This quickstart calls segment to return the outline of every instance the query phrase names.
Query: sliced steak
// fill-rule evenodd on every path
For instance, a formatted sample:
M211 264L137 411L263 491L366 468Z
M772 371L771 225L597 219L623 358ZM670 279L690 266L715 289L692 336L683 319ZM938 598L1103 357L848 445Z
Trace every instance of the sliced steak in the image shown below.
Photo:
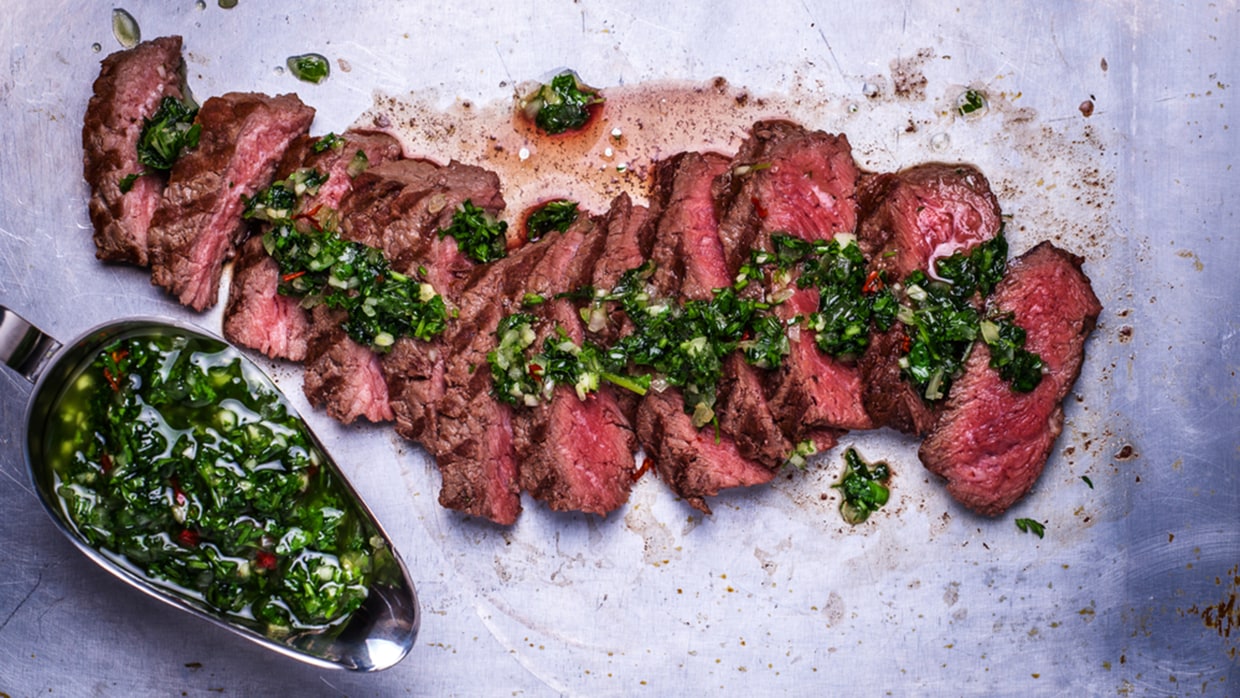
M628 499L635 469L635 440L631 426L621 410L612 386L605 384L582 401L573 386L557 385L549 403L514 409L513 424L521 487L556 511L582 511L603 516L623 505ZM583 214L563 235L551 234L546 242L551 248L530 271L530 288L541 294L562 293L588 284L606 242L605 230ZM586 333L574 303L566 298L549 297L548 301L532 309L542 318L537 346L559 329L580 346Z
M396 270L411 274L424 267L428 280L444 298L453 299L476 265L458 250L456 240L450 236L440 236L439 232L451 225L454 214L467 201L492 215L498 215L505 205L497 174L486 169L453 161L444 167L426 160L409 159L384 163L368 169L354 180L353 190L341 206L342 229L346 237L382 249Z
M788 453L785 440L772 422L761 389L751 389L758 379L754 369L735 356L728 360L715 407L721 432L709 427L699 430L685 411L683 393L676 388L646 395L636 414L638 437L647 455L653 459L661 479L695 508L710 513L704 497L716 495L721 489L763 483L772 479L775 471L754 458L764 456L764 449L775 452L774 463L779 464ZM728 167L728 159L715 154L683 153L657 164L652 210L659 212L650 256L656 265L651 284L660 295L678 295L685 300L710 300L715 289L730 286L732 277L726 268L714 208L712 183ZM771 442L780 444L770 449Z
M807 130L786 120L757 122L727 173L718 179L715 188L722 212L720 232L729 269L734 275L755 248L772 252L770 236L778 231L807 240L822 240L855 230L857 218L856 188L859 175L846 136ZM790 352L780 369L765 383L771 412L784 433L795 443L810 438L826 444L835 429L869 429L872 424L861 403L861 381L855 366L819 352L811 333L804 332L790 337ZM797 289L777 312L787 320L792 315L816 312L818 297L814 289Z
M346 238L382 249L394 268L406 274L424 276L452 308L458 303L463 285L479 266L458 251L454 238L440 237L439 232L451 224L454 213L467 200L493 216L505 208L496 173L454 161L445 166L419 159L372 162L370 167L354 179L352 189L341 203L341 228ZM437 424L436 407L445 390L445 355L451 349L448 336L428 342L406 338L399 339L382 361L397 430L404 437L426 444L433 439Z
M1063 427L1063 401L1077 379L1083 360L1085 342L1102 308L1081 268L1082 259L1044 242L1012 263L1007 275L997 288L989 303L1000 311L1014 313L1015 322L1027 332L1026 349L1040 355L1045 365L1042 381L1030 394L1016 393L988 364L990 356L984 343L978 342L968 360L962 377L953 385L944 413L918 452L925 467L946 479L948 492L963 505L983 515L994 516L1003 512L1030 490L1043 468Z
M278 264L267 255L260 238L254 237L243 246L233 267L229 297L223 320L223 333L231 342L258 350L274 358L302 361L306 358L306 334L309 328L309 313L301 307L299 298L278 294L279 274ZM309 167L329 176L315 194L306 196L301 203L302 211L316 211L320 207L336 209L353 182L347 171L360 151L369 163L377 164L401 157L400 144L389 135L375 132L347 131L341 137L341 146L316 152L314 148L319 139L306 135L295 140L283 157L275 175L276 180L286 179L299 168ZM341 341L352 342L346 335Z
M505 525L514 523L521 510L516 453L513 441L511 407L496 400L486 354L496 347L495 332L502 317L519 307L511 299L522 297L528 269L534 268L549 249L549 237L542 242L521 247L507 257L477 269L463 287L459 300L459 314L443 341L443 387L431 417L436 428L424 430L422 443L435 458L443 481L438 501L442 506Z
M257 350L273 358L281 358L300 362L306 358L307 336L310 326L309 313L301 307L297 298L278 294L280 273L278 264L266 251L261 237L255 236L245 242L233 266L229 297L223 320L223 333L227 339L235 344Z
M275 97L246 93L231 93L206 100L195 120L202 128L198 147L183 154L174 166L161 202L152 219L149 237L153 282L171 292L182 303L200 311L215 303L217 296L223 263L231 257L244 234L243 200L269 184L277 164L292 140L308 131L315 112L292 94Z
M729 271L734 275L748 259L752 249L770 250L770 233L783 232L808 240L829 239L838 232L854 232L857 223L856 185L859 174L846 136L808 130L789 121L759 121L752 127L751 134L738 152L729 171L716 181L715 191L721 210L719 231Z
M638 412L637 433L648 458L652 459L659 477L678 495L695 508L707 514L712 513L704 497L717 495L723 489L752 486L767 483L775 477L775 471L742 456L733 440L725 436L718 439L712 429L696 429L684 411L683 397L679 390L673 388L660 393L649 393L642 402Z
M350 339L341 326L345 318L343 311L329 309L324 304L314 307L307 336L306 361L304 373L303 390L312 406L326 409L331 417L347 425L362 416L373 423L393 420L385 377L377 354Z
M914 270L932 271L937 260L969 249L996 236L1001 228L1000 208L983 174L972 166L931 163L888 174L879 175L866 182L861 199L865 211L858 233L858 243L870 260L869 271L880 272L889 284L901 281ZM899 322L886 332L876 333L858 364L861 369L864 407L877 426L889 426L904 432L923 436L934 426L939 410L925 402L914 386L902 377L898 362L904 351L906 332Z
M169 36L144 42L131 49L116 52L104 58L85 113L82 133L84 176L91 189L89 212L93 227L97 258L107 261L124 262L145 266L148 262L148 230L167 179L159 173L137 177L128 192L121 193L120 184L125 177L143 172L145 168L138 160L137 147L146 118L154 115L165 96L185 100L189 95L185 83L181 36Z
M729 169L730 161L725 157L713 154L683 153L659 163L655 170L655 189L661 214L658 219L654 254L656 287L663 285L658 282L660 272L670 273L680 281L680 294L683 300L710 301L716 289L731 287L734 277L727 269L714 206L712 187L716 179ZM764 371L747 364L739 353L734 353L724 360L723 376L717 388L717 401L714 408L722 431L732 437L744 457L772 467L780 466L791 451L791 445L772 415L762 385Z

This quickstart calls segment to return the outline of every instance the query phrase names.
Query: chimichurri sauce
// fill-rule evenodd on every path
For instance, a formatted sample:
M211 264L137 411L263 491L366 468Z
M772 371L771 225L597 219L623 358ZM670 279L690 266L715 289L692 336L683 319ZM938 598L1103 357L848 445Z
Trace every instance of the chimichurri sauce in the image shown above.
M70 384L60 399L47 437L62 506L85 541L158 586L271 637L340 624L363 602L373 581L394 572L396 563L382 536L348 496L304 426L262 374L228 346L212 339L161 334L124 337L103 349Z

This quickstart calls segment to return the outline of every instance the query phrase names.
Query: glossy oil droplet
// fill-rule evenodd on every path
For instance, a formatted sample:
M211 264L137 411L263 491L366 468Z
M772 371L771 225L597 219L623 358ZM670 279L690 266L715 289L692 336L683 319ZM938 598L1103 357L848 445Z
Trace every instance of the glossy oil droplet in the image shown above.
M946 133L937 133L930 140L930 145L933 150L937 152L942 152L946 150L950 147L951 141L950 135Z
M112 28L114 36L123 48L132 48L140 42L141 38L140 28L133 16L123 9L113 9L112 18Z

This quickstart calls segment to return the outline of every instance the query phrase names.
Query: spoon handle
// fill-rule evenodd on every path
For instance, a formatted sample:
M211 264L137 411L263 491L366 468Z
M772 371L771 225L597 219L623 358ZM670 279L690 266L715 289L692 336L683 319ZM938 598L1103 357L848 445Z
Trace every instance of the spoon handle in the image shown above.
M0 360L31 382L35 381L50 358L61 347L60 343L27 321L16 313L0 304Z

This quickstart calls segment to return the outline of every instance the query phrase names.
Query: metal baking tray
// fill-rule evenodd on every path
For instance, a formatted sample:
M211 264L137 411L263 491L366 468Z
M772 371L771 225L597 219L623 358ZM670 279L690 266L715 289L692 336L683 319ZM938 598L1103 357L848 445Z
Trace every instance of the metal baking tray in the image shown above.
M74 551L45 517L22 465L20 429L28 386L11 372L0 372L0 694L453 695L801 694L1040 695L1226 695L1236 690L1240 579L1240 286L1234 89L1240 16L1231 2L1165 12L1136 3L877 2L849 8L826 3L543 2L422 4L389 2L217 3L125 0L144 36L184 35L191 88L199 98L234 90L296 93L318 110L314 132L340 131L360 119L397 128L413 154L503 163L503 172L520 173L520 133L478 134L476 114L507 110L519 85L567 67L620 96L638 94L638 85L697 86L710 109L675 103L622 131L630 143L666 136L666 155L684 147L734 148L741 118L786 114L816 128L847 133L862 166L881 171L930 160L971 161L989 175L1006 214L1015 252L1048 238L1081 255L1105 308L1067 411L1065 430L1035 491L1003 518L979 519L956 506L916 459L914 442L891 433L855 434L843 440L895 469L893 502L860 527L843 524L831 486L843 465L838 450L764 488L718 497L711 518L695 513L649 476L638 484L627 507L605 519L557 514L528 499L519 524L504 530L439 508L438 474L421 449L380 426L342 426L303 403L295 368L259 359L297 404L393 538L418 586L425 613L418 646L399 666L370 676L330 672L277 657L131 592ZM80 122L101 57L116 48L109 3L53 0L8 6L0 41L0 301L55 336L73 336L111 317L164 314L219 331L219 310L198 316L174 304L138 270L95 262L81 174ZM588 185L547 177L543 186L582 190L583 198L634 184L656 149L634 147L620 161L587 156ZM311 51L330 57L333 75L319 86L298 82L283 68L286 57ZM986 93L990 107L977 118L959 118L954 101L969 87ZM1016 530L1017 516L1046 522L1044 539ZM533 176L514 182L513 201L536 194Z

